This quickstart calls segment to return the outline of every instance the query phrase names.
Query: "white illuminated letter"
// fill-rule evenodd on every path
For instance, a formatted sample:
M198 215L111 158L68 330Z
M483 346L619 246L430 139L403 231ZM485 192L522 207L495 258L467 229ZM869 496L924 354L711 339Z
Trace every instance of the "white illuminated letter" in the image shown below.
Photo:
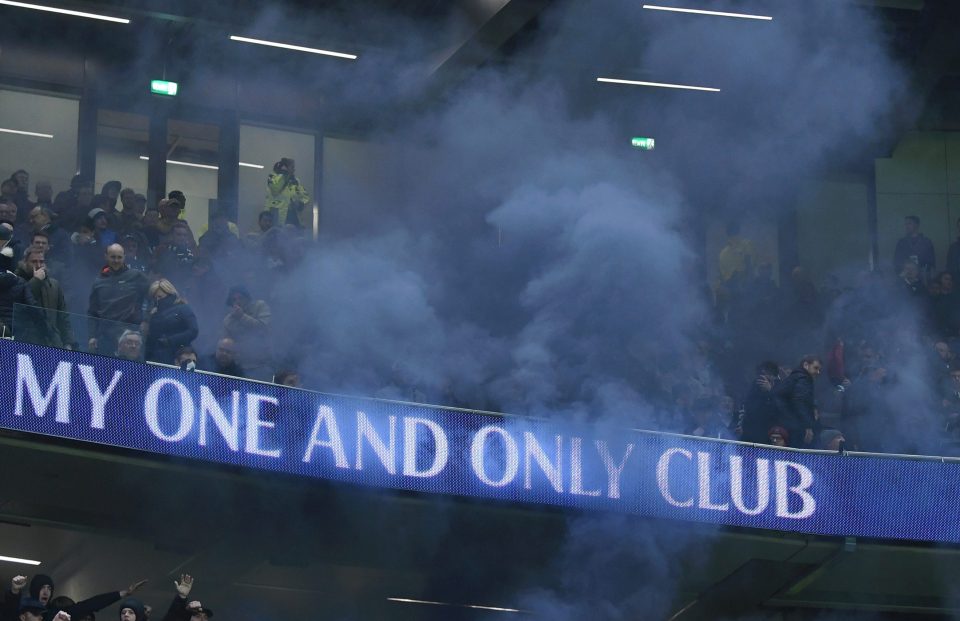
M191 430L194 422L194 404L191 396L187 388L175 380L168 378L163 378L152 383L146 391L144 408L146 421L151 432L159 439L169 442L176 442L185 438ZM172 434L167 434L160 428L159 419L158 401L161 390L167 386L172 386L178 394L179 400L179 413L180 417L178 429Z
M403 474L407 476L424 477L432 477L439 473L446 466L449 456L448 439L443 429L435 422L431 420L420 418L404 417L404 426ZM430 467L424 470L418 470L416 457L417 445L417 427L422 425L427 428L433 436L434 451L433 462Z
M105 423L105 409L106 403L112 394L122 374L122 371L115 371L112 379L105 390L101 391L95 376L93 367L88 365L78 365L78 369L85 385L92 404L91 419L91 428L104 429Z
M484 484L494 487L502 487L510 483L515 477L519 469L519 454L516 442L505 429L495 426L488 426L479 430L474 437L471 444L471 465L476 475ZM495 480L488 477L485 468L485 458L486 438L492 434L498 435L503 439L506 458L504 472L501 478Z
M794 519L802 519L810 517L816 509L816 503L814 497L807 491L813 484L813 473L803 465L792 462L776 460L775 465L776 491L776 516ZM802 499L802 506L798 512L789 512L789 491L797 494ZM800 483L794 486L788 485L788 468L797 471L800 475Z
M330 406L323 405L319 407L309 442L303 458L303 462L311 463L314 447L327 447L333 452L336 468L350 468L346 457L344 447L333 410ZM328 439L322 441L318 436L323 425L326 425Z
M388 416L389 424L388 443L384 442L365 414L357 410L357 448L355 469L363 470L363 441L366 440L388 473L392 475L396 474L396 447L395 438L396 416Z
M711 472L710 463L711 455L707 452L698 452L697 456L698 466L698 508L705 509L723 511L729 510L729 503L718 504L714 504L711 499Z
M282 454L279 449L268 450L260 447L260 428L271 429L275 427L275 423L271 421L265 421L260 418L260 407L262 403L278 404L277 398L256 394L247 394L246 403L246 432L245 453L277 458Z
M613 499L620 499L620 479L626 463L634 448L634 443L628 444L623 457L618 465L613 459L609 451L609 447L605 441L597 441L596 445L607 473L608 479L608 498Z
M689 451L679 448L671 448L664 452L660 458L657 465L657 481L660 492L664 499L670 504L677 507L692 507L694 502L693 495L689 500L679 501L670 494L669 475L670 460L673 455L678 454L686 458L687 460L692 461L692 455Z
M571 488L570 493L574 495L589 496L599 496L601 492L599 489L595 490L583 490L582 438L574 436L571 440Z
M200 386L200 407L199 446L207 446L207 419L212 420L230 449L236 453L239 449L239 418L238 414L240 397L239 391L232 391L231 398L231 406L229 418L220 406L210 389L206 386Z
M525 489L532 489L532 461L535 461L556 492L562 493L562 435L555 436L555 457L552 462L542 448L535 436L530 432L524 432Z
M731 496L735 508L742 513L748 515L757 515L763 512L769 504L770 497L769 482L769 461L765 459L756 459L757 481L757 499L755 508L747 508L744 501L743 485L743 471L742 458L738 456L731 456Z
M38 417L44 416L56 394L56 410L55 421L63 423L69 423L69 403L72 363L63 361L58 364L50 384L45 393L41 389L31 358L24 354L17 354L17 372L15 416L24 416L24 388Z

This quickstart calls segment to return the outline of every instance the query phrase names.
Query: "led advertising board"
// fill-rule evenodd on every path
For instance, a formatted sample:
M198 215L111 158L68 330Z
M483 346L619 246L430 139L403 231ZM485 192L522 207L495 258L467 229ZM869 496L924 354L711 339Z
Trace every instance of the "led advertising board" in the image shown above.
M629 430L584 426L412 404L343 397L154 366L9 341L0 341L0 428L248 468L252 477L261 470L368 486L592 510L617 511L645 516L836 536L852 536L960 543L960 464L955 461L803 452Z

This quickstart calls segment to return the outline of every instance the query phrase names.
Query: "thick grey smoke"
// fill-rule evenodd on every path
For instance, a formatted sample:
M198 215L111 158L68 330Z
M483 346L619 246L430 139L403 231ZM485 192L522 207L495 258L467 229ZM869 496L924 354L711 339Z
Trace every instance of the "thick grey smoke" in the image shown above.
M376 135L397 152L403 179L387 203L365 206L350 234L327 238L276 290L279 324L300 328L280 338L279 349L298 358L315 388L639 426L655 425L657 371L662 361L691 359L710 321L698 233L705 219L723 220L790 207L803 181L835 163L862 156L863 145L886 124L905 83L872 16L849 2L772 3L773 22L744 22L643 11L638 1L613 1L558 4L541 19L539 36L519 61L483 68L441 102ZM554 568L557 578L516 597L540 619L667 618L676 600L673 588L688 541L661 539L652 525L637 530L629 519L585 518L572 521L568 546ZM720 94L646 90L595 84L598 75L720 87ZM664 146L650 154L628 150L629 136L649 131ZM626 581L601 582L612 566ZM404 100L411 94L394 82L393 94ZM378 103L385 94L380 84L369 93ZM350 96L363 100L363 91L350 86ZM413 71L399 63L392 75Z

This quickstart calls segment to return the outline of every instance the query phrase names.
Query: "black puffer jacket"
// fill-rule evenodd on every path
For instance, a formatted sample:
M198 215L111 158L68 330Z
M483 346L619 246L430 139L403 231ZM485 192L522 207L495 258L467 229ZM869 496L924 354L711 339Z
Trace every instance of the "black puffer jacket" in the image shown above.
M32 306L37 304L27 286L26 281L9 271L0 272L0 336L10 336L13 332L13 326L14 304L24 304Z

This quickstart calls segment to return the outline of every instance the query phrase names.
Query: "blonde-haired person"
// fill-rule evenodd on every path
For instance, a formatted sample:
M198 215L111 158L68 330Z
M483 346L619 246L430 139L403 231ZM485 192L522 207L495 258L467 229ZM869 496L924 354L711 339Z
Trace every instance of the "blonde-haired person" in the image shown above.
M168 364L172 364L179 348L185 346L189 346L198 335L197 319L192 309L180 295L172 283L166 279L159 279L151 284L148 293L148 300L155 306L150 314L147 325L146 360Z

